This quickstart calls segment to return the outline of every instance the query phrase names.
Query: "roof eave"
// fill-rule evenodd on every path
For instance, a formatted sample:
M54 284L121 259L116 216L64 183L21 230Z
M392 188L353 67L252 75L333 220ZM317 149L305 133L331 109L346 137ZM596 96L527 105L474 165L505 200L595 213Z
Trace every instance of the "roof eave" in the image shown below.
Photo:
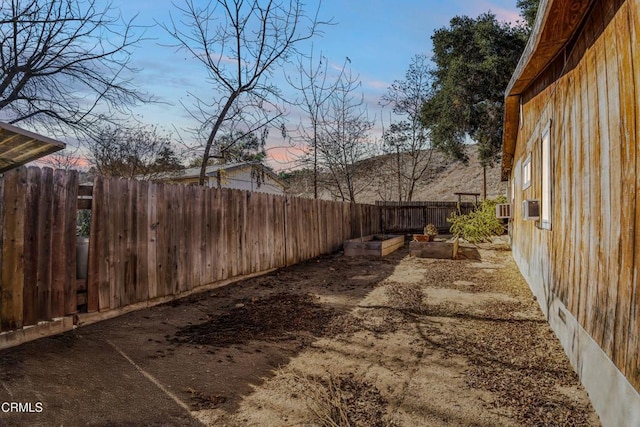
M65 148L67 145L62 142L43 136L9 124L0 122L0 173L2 173L37 159L56 152Z
M505 108L502 161L502 180L507 180L511 171L518 133L520 118L520 111L521 97L524 92L558 55L573 36L580 26L595 0L541 0L538 15L528 43L508 86L505 95Z

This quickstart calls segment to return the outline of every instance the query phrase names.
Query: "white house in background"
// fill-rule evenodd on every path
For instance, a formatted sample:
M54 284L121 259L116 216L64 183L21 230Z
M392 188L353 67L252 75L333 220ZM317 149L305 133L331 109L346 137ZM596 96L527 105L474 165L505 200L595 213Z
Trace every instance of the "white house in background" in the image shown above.
M260 164L246 163L230 163L228 164L212 165L207 167L205 185L214 188L220 187L222 188L237 189L281 195L285 194L285 185L273 171L266 167ZM189 184L198 184L200 173L200 167L183 170L180 174L162 181L174 183Z

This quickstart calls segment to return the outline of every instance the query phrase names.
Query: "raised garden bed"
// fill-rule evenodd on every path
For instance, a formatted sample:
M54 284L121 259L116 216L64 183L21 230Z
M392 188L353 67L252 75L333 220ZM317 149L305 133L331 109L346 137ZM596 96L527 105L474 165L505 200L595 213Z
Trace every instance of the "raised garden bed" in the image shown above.
M458 241L457 238L454 242L434 241L428 242L414 241L410 242L410 247L411 255L421 258L452 259L456 259L458 252Z
M352 239L344 242L344 252L345 256L376 256L381 257L390 254L404 245L404 236L400 235L369 235L361 238Z
M434 240L434 236L433 235L417 234L413 234L413 241L424 242L429 242Z

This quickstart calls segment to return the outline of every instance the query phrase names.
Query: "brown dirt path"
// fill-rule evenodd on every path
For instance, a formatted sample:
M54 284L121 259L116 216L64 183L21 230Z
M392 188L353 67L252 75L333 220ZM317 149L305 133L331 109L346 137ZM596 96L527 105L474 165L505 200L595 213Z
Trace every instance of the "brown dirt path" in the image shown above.
M480 259L455 261L409 258L406 248L381 260L331 255L211 291L0 352L0 401L43 402L44 412L28 414L0 414L0 425L168 425L261 426L324 425L387 426L598 425L598 420L549 327L510 258L510 253L487 248L474 253Z
M559 345L507 251L499 251L486 246L475 253L481 259L460 261L433 260L405 257L390 275L362 300L354 310L332 322L329 336L316 341L243 401L238 411L230 416L215 411L199 413L202 420L227 425L320 425L403 426L584 426L599 425L598 419Z

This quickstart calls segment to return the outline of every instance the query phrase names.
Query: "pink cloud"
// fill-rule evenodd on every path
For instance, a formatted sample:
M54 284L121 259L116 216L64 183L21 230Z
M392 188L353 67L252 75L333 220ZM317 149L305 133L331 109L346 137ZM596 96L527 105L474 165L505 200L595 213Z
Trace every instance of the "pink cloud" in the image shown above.
M514 23L514 24L518 21L522 21L523 19L520 15L519 11L515 9L510 9L496 5L490 1L483 0L479 0L474 3L474 8L477 14L482 13L490 11L497 16L498 21L509 22Z
M267 147L267 162L273 169L277 171L291 168L296 166L304 153L303 149L301 147L291 146L276 146L274 147Z

